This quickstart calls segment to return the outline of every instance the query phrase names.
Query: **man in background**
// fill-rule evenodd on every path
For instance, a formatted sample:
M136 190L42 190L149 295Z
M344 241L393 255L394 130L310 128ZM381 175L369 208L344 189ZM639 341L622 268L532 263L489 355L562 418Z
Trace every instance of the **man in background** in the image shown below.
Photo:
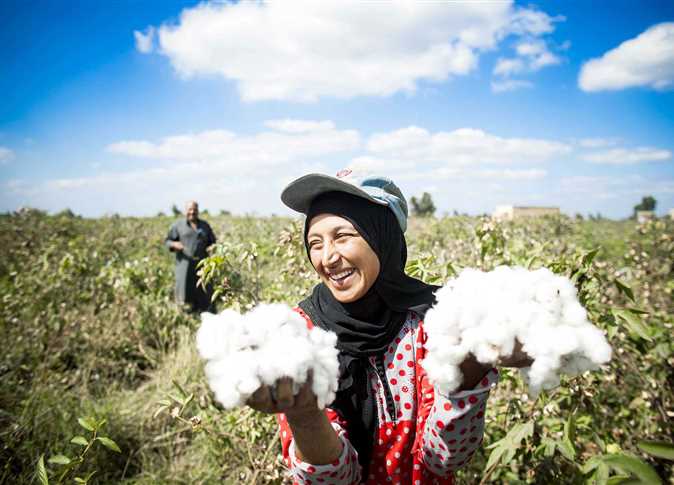
M212 310L211 297L211 289L198 286L197 267L198 262L207 256L207 249L217 241L210 226L206 221L199 219L199 207L197 201L189 201L186 205L185 218L177 221L172 224L165 241L166 247L176 255L175 274L175 299L180 304L189 304L193 312L200 312Z

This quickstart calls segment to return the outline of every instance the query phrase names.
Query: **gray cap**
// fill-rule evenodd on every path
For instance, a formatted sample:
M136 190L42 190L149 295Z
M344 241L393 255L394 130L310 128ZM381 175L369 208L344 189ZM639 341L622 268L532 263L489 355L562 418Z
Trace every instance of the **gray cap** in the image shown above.
M282 202L292 209L305 214L309 211L311 204L316 197L324 193L334 191L347 193L366 199L376 204L388 206L393 212L404 234L407 227L408 210L406 200L402 193L392 180L386 177L373 175L362 177L354 176L349 169L338 172L336 177L320 174L309 174L301 177L292 182L282 191L281 198Z

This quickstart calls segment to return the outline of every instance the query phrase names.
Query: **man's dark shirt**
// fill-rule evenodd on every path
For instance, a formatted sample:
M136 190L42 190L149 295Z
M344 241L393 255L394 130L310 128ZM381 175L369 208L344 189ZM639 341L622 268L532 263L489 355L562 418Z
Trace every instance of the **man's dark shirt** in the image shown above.
M175 222L171 227L165 241L165 245L176 253L175 278L176 276L175 296L178 303L189 303L195 311L205 311L211 308L210 291L205 292L201 287L197 287L196 264L208 255L206 249L217 241L209 224L201 219L197 220L195 230L185 218ZM170 248L173 241L180 241L185 248L181 251L176 251Z

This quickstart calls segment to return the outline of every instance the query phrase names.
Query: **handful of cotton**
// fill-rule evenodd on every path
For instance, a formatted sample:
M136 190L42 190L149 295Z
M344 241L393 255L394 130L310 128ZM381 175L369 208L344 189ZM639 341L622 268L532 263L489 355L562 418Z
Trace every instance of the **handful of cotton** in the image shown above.
M446 392L453 392L462 384L462 375L458 366L471 352L480 363L496 364L500 358L512 355L516 338L522 345L522 350L534 360L531 367L521 370L531 396L535 396L543 389L550 389L560 384L559 374L576 375L610 361L611 349L602 332L588 321L585 309L579 303L574 285L568 278L554 274L546 268L531 271L524 268L500 266L489 273L473 269L465 269L436 293L437 303L426 315L424 325L428 338L426 345L428 352L424 362L430 380L438 388Z
M274 385L277 379L288 376L293 379L295 393L306 382L312 370L312 390L316 394L319 407L323 408L333 400L337 388L338 370L336 335L318 328L308 329L305 320L288 306L281 304L261 304L243 316L234 310L225 310L219 314L204 313L196 339L199 353L207 362L205 370L209 385L214 392L217 400L226 408L241 406L263 384Z

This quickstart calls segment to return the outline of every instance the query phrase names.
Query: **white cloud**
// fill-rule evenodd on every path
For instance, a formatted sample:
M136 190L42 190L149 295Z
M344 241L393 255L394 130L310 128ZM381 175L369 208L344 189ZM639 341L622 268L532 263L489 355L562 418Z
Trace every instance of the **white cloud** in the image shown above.
M118 164L113 170L101 171L91 176L54 179L39 183L28 183L18 180L4 187L6 193L0 194L0 205L10 208L27 205L59 210L67 206L88 216L117 212L124 214L151 215L161 210L166 212L173 203L181 204L190 199L198 199L203 207L213 210L226 209L236 213L290 213L280 204L279 195L284 185L297 176L311 172L335 173L325 162L334 158L351 156L353 151L361 147L360 134L354 130L338 130L332 121L311 121L286 119L266 121L267 128L250 136L223 130L213 130L199 133L175 135L158 140L129 140L111 144L106 150L119 155L142 159L142 165L129 170Z
M611 146L615 146L619 141L618 139L614 138L584 138L586 139L581 139L578 143L581 147L586 148L603 148Z
M320 131L330 131L335 129L334 123L330 121L312 121L289 119L284 119L280 120L271 120L264 123L264 125L274 130L287 133L304 133Z
M533 138L505 138L490 134L478 129L463 128L448 132L431 133L422 128L412 126L395 131L374 135L366 142L369 151L379 157L395 157L420 163L429 162L442 162L449 166L494 163L504 164L541 162L565 155L571 151L570 146L560 142Z
M530 39L520 42L516 47L516 51L518 55L526 59L527 59L529 69L532 71L540 70L541 68L561 63L561 59L550 51L545 41L541 39Z
M533 83L526 80L507 79L505 80L493 80L491 83L491 88L494 93L499 93L513 91L520 89L531 88L533 87Z
M492 72L493 75L503 78L508 78L513 75L518 74L535 72L545 67L561 63L561 58L554 54L550 51L546 42L542 39L538 38L529 37L520 41L515 47L515 51L518 57L510 58L499 58ZM508 82L503 80L492 82L492 91L497 92L509 91L525 87L531 87L532 83L518 80L512 82Z
M560 64L563 60L551 51L546 40L529 34L520 39L514 47L516 57L500 57L492 71L493 78L491 84L491 90L495 93L500 93L533 87L533 82L521 79L510 79L514 75L531 74L545 67ZM550 19L547 32L553 30L553 21L563 20L563 18Z
M540 36L544 34L548 34L554 31L554 23L564 21L566 17L559 15L560 16L551 17L543 12L531 9L520 9L514 13L511 19L511 24L510 29L512 33L519 35L527 35Z
M134 31L135 45L137 50L145 55L153 51L154 45L154 41L156 30L154 27L150 26L151 27L146 28L144 32Z
M493 75L508 76L519 73L525 70L525 64L521 59L517 58L499 58L493 70Z
M585 91L593 92L605 90L618 90L641 86L659 89L671 88L674 83L674 22L668 22L652 26L638 36L622 43L617 47L605 53L602 57L590 60L582 66L578 81L580 88Z
M3 164L14 158L14 153L11 149L1 146L0 147L0 164Z
M517 7L511 1L491 3L473 2L340 2L290 1L279 2L202 3L182 11L178 24L164 24L158 30L160 51L167 56L178 73L185 77L214 75L236 81L242 98L247 101L270 100L314 101L322 96L349 98L356 96L387 96L397 92L415 92L420 81L441 82L453 76L465 75L476 68L480 52L494 48L508 35L538 36L552 31L555 19L540 11Z
M582 160L599 164L624 165L658 161L666 161L672 159L672 152L668 150L646 147L633 148L635 149L618 148L584 154L581 157Z
M242 136L226 130L212 130L194 134L184 134L167 137L156 143L143 140L122 141L110 145L106 148L111 152L129 156L156 159L200 161L209 161L213 163L247 164L256 166L273 165L302 158L347 151L357 149L360 145L360 137L356 130L337 130L331 121L310 121L285 119L269 121L264 124L272 130L249 136Z
M542 178L547 175L547 170L533 169L515 170L509 169L502 170L487 169L483 170L475 171L475 175L482 178L492 178L510 180L534 180Z
M607 199L623 199L627 201L625 207L629 210L633 204L640 202L640 197L650 194L664 199L674 194L674 179L654 179L634 174L627 176L570 176L561 178L559 184L562 193L568 196L579 196L592 198Z

